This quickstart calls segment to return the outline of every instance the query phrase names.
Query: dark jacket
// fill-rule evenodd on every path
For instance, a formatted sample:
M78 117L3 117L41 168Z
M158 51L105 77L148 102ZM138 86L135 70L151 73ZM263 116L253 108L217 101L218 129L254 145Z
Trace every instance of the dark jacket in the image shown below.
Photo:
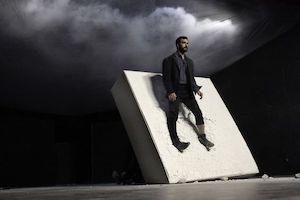
M177 62L176 56L177 52L176 52L171 55L167 57L163 60L162 69L163 79L164 85L168 95L174 92L177 93L177 91L179 84L179 79L180 75L179 66ZM196 84L194 77L194 65L192 60L186 56L185 57L185 58L187 62L187 85L188 83L190 89L191 95L192 96L194 91L196 93L201 87Z

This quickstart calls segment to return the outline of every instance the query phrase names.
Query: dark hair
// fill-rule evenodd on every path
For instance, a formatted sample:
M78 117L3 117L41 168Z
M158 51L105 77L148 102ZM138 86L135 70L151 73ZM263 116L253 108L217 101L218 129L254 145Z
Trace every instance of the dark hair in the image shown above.
M182 38L183 39L188 39L188 37L186 36L180 36L176 39L175 44L177 48L177 44L179 44Z

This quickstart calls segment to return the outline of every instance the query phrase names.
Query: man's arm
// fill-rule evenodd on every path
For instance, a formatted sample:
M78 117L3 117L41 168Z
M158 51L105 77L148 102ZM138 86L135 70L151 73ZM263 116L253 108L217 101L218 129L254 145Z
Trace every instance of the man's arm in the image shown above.
M191 83L193 91L200 96L200 100L201 98L202 100L203 94L200 90L202 86L198 86L196 83L194 73L194 64L192 60L191 61L192 65L191 66Z
M172 73L171 68L172 67L171 62L169 58L165 58L163 61L163 63L162 72L164 85L167 92L168 97L171 93L174 93L174 89L172 84L171 71Z
M172 78L171 72L172 74L171 66L172 68L171 62L169 58L165 58L163 61L163 79L164 85L167 91L167 96L170 101L175 101L177 98L177 96L175 92L174 91L172 82Z
M192 60L191 61L191 68L190 66L191 72L191 82L193 91L196 93L200 90L202 86L198 86L196 83L194 73L194 64Z

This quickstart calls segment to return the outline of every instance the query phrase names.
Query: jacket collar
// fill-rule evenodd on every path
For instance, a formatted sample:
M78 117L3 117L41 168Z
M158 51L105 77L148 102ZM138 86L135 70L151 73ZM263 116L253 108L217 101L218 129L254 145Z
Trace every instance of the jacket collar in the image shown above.
M177 51L173 53L172 56L174 59L176 56L180 56L178 52L179 51ZM188 62L189 58L185 53L184 57Z
M177 68L179 69L179 66L178 59L175 58L178 56L180 56L178 52L176 50L176 52L172 54L172 58L175 60ZM187 63L188 68L189 66L189 62L190 64L189 59L186 55L185 53L184 57L185 55L185 59Z

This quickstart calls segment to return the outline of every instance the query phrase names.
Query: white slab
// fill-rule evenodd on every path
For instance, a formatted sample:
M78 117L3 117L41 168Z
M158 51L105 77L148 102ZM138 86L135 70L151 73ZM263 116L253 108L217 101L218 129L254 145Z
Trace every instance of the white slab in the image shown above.
M203 86L201 90L205 94L201 101L197 95L196 99L202 111L206 128L207 137L216 145L208 152L204 146L199 143L196 133L192 125L188 121L195 123L195 119L192 113L184 107L177 122L177 131L181 141L191 142L190 146L181 154L172 144L168 130L165 111L167 110L168 105L162 80L161 74L131 71L124 71L124 73L112 88L112 92L126 129L139 163L145 179L149 183L173 183L200 180L214 179L224 177L232 177L252 175L259 172L256 164L240 132L226 107L214 86L209 78L196 78L197 84Z

